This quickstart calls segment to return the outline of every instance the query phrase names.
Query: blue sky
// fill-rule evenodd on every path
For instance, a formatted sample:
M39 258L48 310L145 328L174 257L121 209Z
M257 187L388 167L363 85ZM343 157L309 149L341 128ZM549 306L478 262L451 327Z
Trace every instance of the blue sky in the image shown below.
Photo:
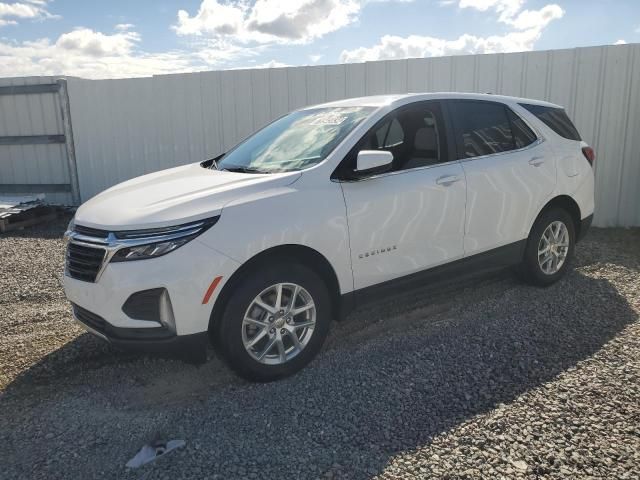
M0 76L39 75L75 75L90 78L112 78L188 71L266 66L323 64L472 53L487 53L566 48L640 41L640 0L322 0L127 0L94 1L64 0L16 0L12 2L0 2Z

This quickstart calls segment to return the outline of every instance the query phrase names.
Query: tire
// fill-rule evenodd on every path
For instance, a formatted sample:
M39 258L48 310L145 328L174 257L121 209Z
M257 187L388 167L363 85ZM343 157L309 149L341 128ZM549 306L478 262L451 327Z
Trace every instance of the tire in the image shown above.
M311 269L299 264L277 265L263 265L247 276L245 281L237 285L228 301L220 322L214 342L223 359L238 375L250 381L267 382L276 380L292 375L308 364L319 352L328 334L331 317L330 298L324 281ZM284 313L268 311L255 302L259 295L263 305L270 308L276 307L278 284L283 284L281 292L281 309ZM294 310L288 313L295 286L299 287L294 306L299 310L310 307L297 315ZM263 337L252 347L245 347L245 343L255 340L259 332ZM276 343L260 359L256 358L266 350L272 340ZM285 353L283 358L278 343L280 338ZM292 330L298 339L298 346L294 345ZM258 321L248 323L247 317ZM303 328L297 325L310 325Z
M519 276L528 283L538 286L546 287L558 281L565 275L573 257L575 245L575 226L572 217L566 210L559 208L553 208L542 212L534 224L529 235L523 261L518 270ZM549 235L549 227L559 232L560 241L565 238L563 228L566 229L567 241L552 242L557 244L547 253L541 254L539 262L539 251L544 251L546 239ZM544 262L550 254L551 259ZM566 243L566 247L560 246ZM554 256L556 263L554 267Z

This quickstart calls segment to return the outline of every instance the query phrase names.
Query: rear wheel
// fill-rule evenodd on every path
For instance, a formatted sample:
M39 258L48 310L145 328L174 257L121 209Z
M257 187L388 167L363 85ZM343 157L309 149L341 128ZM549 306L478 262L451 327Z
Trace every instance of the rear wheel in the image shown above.
M231 296L222 318L216 341L219 350L229 366L244 378L257 381L272 381L295 373L311 361L319 351L328 333L331 311L327 289L320 277L307 267L295 264L284 266L263 267L249 276L246 281L240 284Z
M534 224L529 236L523 262L520 268L521 275L525 281L540 286L548 286L559 280L566 272L573 255L575 243L575 227L571 215L565 210L558 208L553 208L541 214Z

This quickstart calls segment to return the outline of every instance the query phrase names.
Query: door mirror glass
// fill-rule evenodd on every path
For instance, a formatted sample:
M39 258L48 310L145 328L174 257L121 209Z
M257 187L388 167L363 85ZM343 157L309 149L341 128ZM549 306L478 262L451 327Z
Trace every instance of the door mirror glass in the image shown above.
M393 159L393 155L391 152L379 150L361 150L357 156L357 163L355 173L358 178L361 178L381 173L383 173L392 169Z

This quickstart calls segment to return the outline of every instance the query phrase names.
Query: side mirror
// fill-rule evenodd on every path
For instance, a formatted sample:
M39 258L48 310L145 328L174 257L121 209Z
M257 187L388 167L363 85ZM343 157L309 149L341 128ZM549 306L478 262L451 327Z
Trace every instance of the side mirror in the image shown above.
M380 150L361 150L357 156L357 163L355 171L355 177L362 178L377 174L383 173L391 170L393 161L393 155L391 152Z

